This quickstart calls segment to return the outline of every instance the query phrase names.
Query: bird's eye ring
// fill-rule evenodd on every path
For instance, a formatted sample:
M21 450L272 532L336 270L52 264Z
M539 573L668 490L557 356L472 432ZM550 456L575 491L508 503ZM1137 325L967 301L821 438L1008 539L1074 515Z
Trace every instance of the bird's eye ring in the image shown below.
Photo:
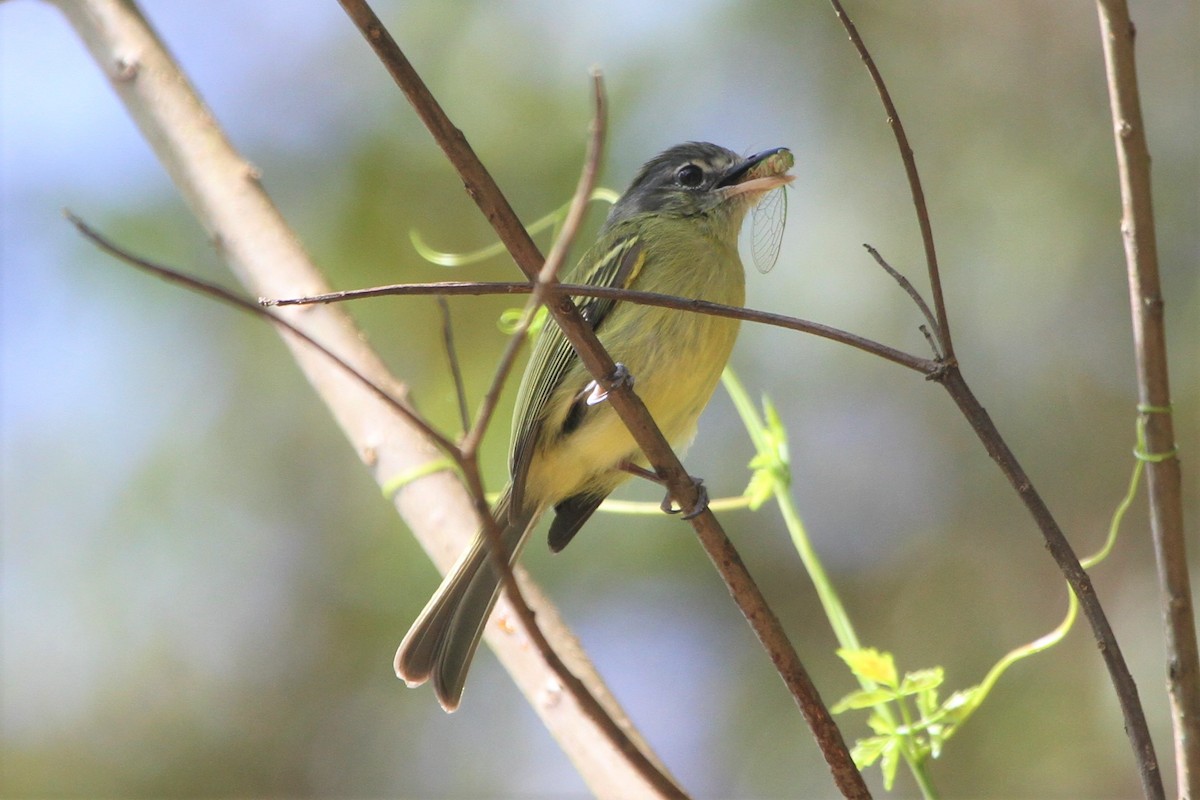
M685 188L697 188L702 184L704 177L703 170L698 166L694 164L686 164L678 169L675 174L676 182L681 186Z

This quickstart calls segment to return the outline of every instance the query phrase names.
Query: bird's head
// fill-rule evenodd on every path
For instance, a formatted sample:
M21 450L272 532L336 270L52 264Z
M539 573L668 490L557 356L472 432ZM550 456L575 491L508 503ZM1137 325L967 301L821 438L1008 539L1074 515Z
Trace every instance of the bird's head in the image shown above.
M684 218L706 218L711 225L739 227L745 214L764 194L793 180L794 176L786 174L795 161L787 148L775 148L746 157L712 143L690 142L672 147L647 162L638 173L629 188L611 210L608 220L609 227L636 215L651 214Z

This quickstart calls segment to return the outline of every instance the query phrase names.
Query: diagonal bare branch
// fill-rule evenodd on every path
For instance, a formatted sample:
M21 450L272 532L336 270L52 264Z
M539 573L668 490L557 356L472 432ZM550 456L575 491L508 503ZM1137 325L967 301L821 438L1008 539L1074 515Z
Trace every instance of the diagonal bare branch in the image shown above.
M477 458L477 448L492 418L498 398L523 343L534 312L547 292L552 290L556 275L579 229L588 200L594 186L602 152L605 127L605 101L601 76L596 72L593 83L595 114L584 167L571 204L571 211L549 257L537 276L524 316L501 358L474 424L466 435L457 455L479 516L484 520L484 533L491 538L491 553L501 578L501 584L516 614L538 652L554 672L563 691L568 692L591 721L598 727L638 774L660 797L685 798L685 794L643 744L630 735L628 719L620 725L564 662L537 624L534 612L526 602L500 540L499 526L487 505Z
M870 797L840 733L784 630L710 509L690 520L702 544L777 669L809 725L840 791L847 797ZM340 0L459 173L468 190L524 273L532 279L541 268L542 262L526 231L460 131L450 121L403 54L364 0ZM687 473L631 386L619 377L614 362L604 350L568 295L558 292L546 306L599 386L608 393L607 401L621 419L680 507L695 508L700 504L700 486Z

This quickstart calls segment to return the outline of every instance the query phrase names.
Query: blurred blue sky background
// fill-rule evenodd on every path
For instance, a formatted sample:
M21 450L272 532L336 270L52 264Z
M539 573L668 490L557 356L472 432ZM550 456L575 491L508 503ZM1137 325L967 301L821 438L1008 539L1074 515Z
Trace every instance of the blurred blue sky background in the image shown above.
M220 262L73 32L47 2L0 3L0 216L3 469L0 676L4 794L27 796L578 796L584 787L488 654L479 658L461 712L447 718L426 691L406 691L391 673L391 651L438 580L267 328L133 272L83 244L59 214L66 206L144 255L232 285ZM784 144L798 159L781 262L769 276L748 273L749 304L849 329L923 353L916 312L859 248L868 241L922 286L921 250L898 157L869 80L828 8L821 3L437 3L378 2L379 14L527 220L560 205L574 188L589 113L587 69L604 68L612 111L604 183L620 190L643 160L678 141L705 138L745 152ZM963 370L1081 551L1096 547L1131 469L1134 385L1112 140L1094 7L1087 3L850 4L902 112L923 173ZM1061 582L1018 503L943 393L913 375L845 348L778 330L745 327L732 363L754 392L770 393L790 430L797 501L866 641L896 652L903 669L944 664L953 688L976 682L1001 653L1055 625L1064 607ZM412 252L411 227L440 249L468 250L491 242L488 230L439 152L335 2L144 2L143 10L337 287L447 278ZM606 678L673 771L696 796L826 796L832 787L802 722L684 525L598 518L560 557L532 545L525 561L563 607ZM932 770L947 797L1110 797L1136 792L1134 772L1106 675L1083 628L1058 650L1015 668ZM1186 458L1197 442L1200 339L1197 7L1192 2L1134 3L1143 96L1151 146L1180 438ZM726 523L829 700L852 688L806 579L773 512L727 517ZM1171 760L1152 558L1140 510L1112 561L1096 570L1097 584L1141 686L1164 766ZM455 410L428 299L367 300L352 311L431 419L452 428ZM726 398L716 398L686 463L719 496L742 490L750 449ZM502 344L494 318L511 300L463 299L452 302L470 392L478 399ZM488 477L502 482L507 424L489 438ZM515 269L501 258L451 277L512 280ZM1195 529L1198 483L1185 460L1188 513ZM847 716L847 737L865 735L861 717ZM634 486L622 496L654 498L656 490Z

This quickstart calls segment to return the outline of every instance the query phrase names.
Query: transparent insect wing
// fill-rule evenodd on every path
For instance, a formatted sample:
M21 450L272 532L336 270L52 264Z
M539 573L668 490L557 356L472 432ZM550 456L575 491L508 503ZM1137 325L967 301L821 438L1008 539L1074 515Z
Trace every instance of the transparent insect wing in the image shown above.
M787 204L786 187L782 186L767 194L754 209L752 213L752 255L757 270L763 274L768 273L774 266L779 256L787 213Z

